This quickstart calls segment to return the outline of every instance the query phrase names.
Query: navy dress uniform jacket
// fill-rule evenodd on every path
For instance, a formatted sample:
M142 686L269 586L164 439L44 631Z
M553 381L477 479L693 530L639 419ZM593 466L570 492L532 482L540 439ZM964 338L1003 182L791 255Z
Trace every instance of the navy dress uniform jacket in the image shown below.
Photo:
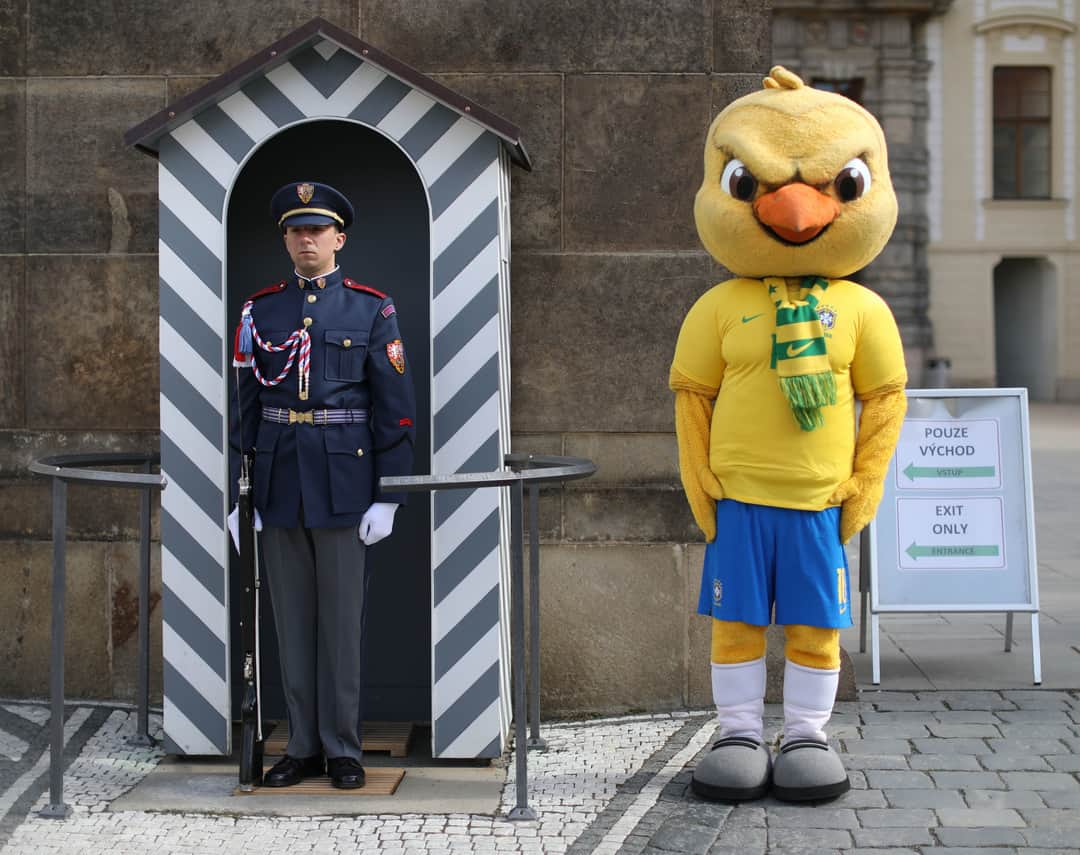
M405 502L406 494L380 492L378 478L412 474L415 427L415 396L407 357L402 347L392 298L344 277L339 270L312 281L296 276L254 294L251 314L260 339L278 346L310 318L311 354L308 399L299 399L300 353L284 379L277 386L263 386L250 367L241 367L230 434L232 486L235 499L240 447L254 450L254 502L265 526L314 528L356 526L372 502ZM368 410L369 419L360 423L317 425L305 423L283 424L262 419L263 406L302 412L325 409ZM289 350L268 352L254 344L254 358L264 379L276 379L288 360Z

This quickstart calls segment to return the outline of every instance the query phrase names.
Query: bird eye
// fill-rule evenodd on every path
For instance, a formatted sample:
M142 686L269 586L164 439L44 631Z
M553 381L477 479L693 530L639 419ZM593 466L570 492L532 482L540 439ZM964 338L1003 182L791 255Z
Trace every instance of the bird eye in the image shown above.
M856 157L843 166L834 183L838 195L842 202L851 202L863 196L871 188L871 177L869 168L863 160Z
M741 161L733 158L726 165L720 180L721 188L731 196L741 201L750 201L753 197L757 187L757 180Z

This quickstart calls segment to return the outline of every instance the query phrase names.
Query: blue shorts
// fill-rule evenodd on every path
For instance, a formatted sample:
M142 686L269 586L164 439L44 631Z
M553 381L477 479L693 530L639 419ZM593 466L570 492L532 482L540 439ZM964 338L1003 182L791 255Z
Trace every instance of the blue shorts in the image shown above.
M844 628L852 625L847 558L839 537L840 507L809 511L754 505L726 499L717 502L717 537L706 547L698 612L722 620L765 626L771 623L774 602L777 625L797 624L823 628Z

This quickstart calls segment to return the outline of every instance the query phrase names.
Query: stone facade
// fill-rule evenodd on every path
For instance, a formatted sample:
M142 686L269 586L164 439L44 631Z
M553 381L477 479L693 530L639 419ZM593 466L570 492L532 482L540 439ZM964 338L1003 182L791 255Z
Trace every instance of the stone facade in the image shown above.
M926 83L928 71L923 33L926 21L945 12L953 0L928 0L905 3L775 0L773 30L773 60L799 73L808 83L819 79L862 81L861 103L879 119L887 139L891 175L898 197L900 213L895 233L881 256L854 278L885 296L894 311L904 341L911 385L920 385L927 355L933 352L932 333L927 313L929 291L927 195L929 153L927 147L928 90Z
M318 14L520 125L535 171L512 171L512 426L516 450L588 456L601 467L596 477L542 496L544 714L709 705L708 620L694 615L702 545L679 486L668 368L681 319L699 294L728 275L700 249L691 214L705 132L713 115L735 97L756 89L773 60L772 34L785 40L776 56L804 72L814 60L797 50L782 22L771 24L771 3L754 0L628 0L614 4L404 0L270 0L256 5L117 3L0 2L0 137L8 154L0 168L0 419L0 537L9 542L0 559L0 645L10 666L0 674L0 695L43 695L47 690L49 485L26 475L27 463L50 452L155 450L157 439L156 163L122 143L127 129ZM138 513L134 492L70 489L68 691L72 695L131 698L135 679L131 619ZM884 117L901 197L917 196L920 106L902 108L900 94L923 74L908 27L875 29L892 52L868 106ZM925 280L909 274L924 267L925 223L912 214L902 218L898 246L874 267L874 280L897 308L909 348L925 346ZM160 698L160 609L154 608L153 691Z

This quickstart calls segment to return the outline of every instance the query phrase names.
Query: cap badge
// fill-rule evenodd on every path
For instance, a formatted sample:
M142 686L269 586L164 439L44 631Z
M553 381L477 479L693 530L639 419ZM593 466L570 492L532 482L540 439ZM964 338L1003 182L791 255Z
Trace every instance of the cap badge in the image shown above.
M302 203L307 204L313 196L315 188L312 183L300 183L296 188L298 197L299 197Z

